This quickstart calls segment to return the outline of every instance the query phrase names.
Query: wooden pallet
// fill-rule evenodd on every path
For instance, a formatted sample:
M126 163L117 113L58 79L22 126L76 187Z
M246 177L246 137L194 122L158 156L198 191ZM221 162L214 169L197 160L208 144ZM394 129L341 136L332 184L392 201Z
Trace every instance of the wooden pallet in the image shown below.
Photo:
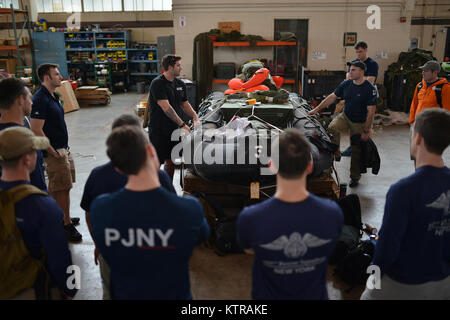
M250 190L249 186L239 186L207 181L195 175L191 171L182 171L182 179L181 184L185 194L191 194L196 192L200 192L212 196L217 200L225 207L242 207L242 205L250 200ZM331 172L320 177L308 179L307 186L308 191L316 195L332 199L339 199L339 187L335 180ZM261 200L267 199L275 193L275 186L265 189L261 187Z
M84 86L76 89L76 97L81 106L92 105L106 105L110 103L111 99L111 92L106 88L100 88L97 86Z

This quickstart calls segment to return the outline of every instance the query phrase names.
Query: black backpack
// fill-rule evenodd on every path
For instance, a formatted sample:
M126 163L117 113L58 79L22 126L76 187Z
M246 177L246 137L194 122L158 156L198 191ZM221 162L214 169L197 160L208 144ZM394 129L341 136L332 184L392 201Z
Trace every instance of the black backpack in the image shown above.
M356 247L352 248L349 252L338 264L335 270L335 274L339 276L346 283L351 286L349 290L350 290L356 285L362 285L366 283L369 276L367 272L367 268L371 263L374 254L375 246L370 240L366 240L360 242Z
M237 242L237 215L232 217L218 217L215 223L214 228L215 237L214 242L216 255L217 254L221 256L231 253L244 253L244 252Z
M209 244L214 247L216 254L223 256L230 253L244 253L237 243L237 231L236 226L237 220L237 216L226 216L222 208L215 200L203 193L196 192L191 195L197 197L201 201L204 208L205 214L211 229L211 235L209 240Z
M363 230L360 201L356 194L351 194L337 201L344 215L344 225L338 242L329 260L329 263L336 266L334 273L350 286L349 291L356 285L361 285L366 283L368 277L367 268L372 261L375 247L373 243L369 240L361 241Z
M357 246L362 235L362 227L363 229L361 214L361 210L359 198L356 194L351 194L337 201L344 215L344 224L337 244L329 259L329 264L333 265L337 265L344 257L348 255L351 249Z

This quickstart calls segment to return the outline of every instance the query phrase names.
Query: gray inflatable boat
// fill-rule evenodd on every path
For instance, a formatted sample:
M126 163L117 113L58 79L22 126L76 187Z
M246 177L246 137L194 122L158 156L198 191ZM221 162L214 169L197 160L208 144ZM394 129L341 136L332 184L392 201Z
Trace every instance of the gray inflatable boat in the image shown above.
M333 164L333 155L337 148L331 141L327 131L315 116L309 116L308 113L312 108L300 95L282 90L251 93L242 93L226 96L219 92L214 92L204 99L200 105L198 113L201 125L193 129L189 135L183 139L183 161L187 169L206 180L217 182L248 186L252 182L258 182L262 185L274 184L276 175L271 174L268 168L268 161L274 153L271 142L284 130L288 128L294 128L302 132L308 139L310 143L314 169L309 177L317 177L329 171Z

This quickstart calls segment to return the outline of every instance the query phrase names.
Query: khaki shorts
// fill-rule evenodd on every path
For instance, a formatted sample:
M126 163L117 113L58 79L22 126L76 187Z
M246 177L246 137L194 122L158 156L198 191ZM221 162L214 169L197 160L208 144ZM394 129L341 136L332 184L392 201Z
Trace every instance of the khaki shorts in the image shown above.
M101 277L102 278L103 296L103 300L111 300L110 293L110 269L108 265L104 259L100 253L98 257Z
M74 162L69 149L60 148L56 150L59 154L61 158L55 159L50 153L44 160L46 165L46 169L49 181L49 191L53 192L59 191L70 190L72 187L72 185L75 181L75 171Z

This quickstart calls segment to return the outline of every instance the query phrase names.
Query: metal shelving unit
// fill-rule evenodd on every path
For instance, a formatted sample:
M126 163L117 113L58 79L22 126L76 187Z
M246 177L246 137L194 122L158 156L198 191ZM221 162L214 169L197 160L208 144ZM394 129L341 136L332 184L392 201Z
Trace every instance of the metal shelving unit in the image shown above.
M83 85L97 81L96 72L94 65L97 64L111 65L110 73L112 80L112 88L125 90L130 86L135 89L137 83L143 81L148 83L155 77L159 75L159 64L156 47L146 48L128 48L130 35L130 31L112 30L108 31L90 31L68 32L37 32L41 38L46 38L46 42L41 44L44 49L50 46L48 44L51 38L60 49L56 50L52 48L53 52L61 52L64 56L58 64L64 64L66 77L81 78L83 81ZM50 56L46 57L47 62L54 62ZM36 51L36 53L41 60L42 52ZM107 44L108 41L112 41L111 43ZM105 69L109 68L105 65ZM107 85L111 88L111 84Z
M75 70L80 70L85 75L86 83L89 80L94 81L99 85L103 87L107 87L111 90L115 89L126 90L128 82L128 76L127 72L128 66L126 53L130 31L111 30L113 31L91 31L69 32L64 32L64 44L66 49L68 69ZM76 57L76 61L72 61L73 54L78 52L84 53L84 57L80 59L81 56ZM107 70L108 74L106 77L97 73L102 70ZM111 41L116 43L107 43ZM120 83L120 86L114 84ZM90 56L88 59L86 55Z
M156 48L129 48L127 53L128 55L128 61L130 81L133 85L139 82L145 82L147 87L153 79L158 76L160 71L158 58L157 55L158 53Z
M21 52L25 50L31 50L33 53L33 41L32 36L31 23L28 12L28 6L25 6L25 9L21 10L14 9L13 4L11 4L10 9L4 8L0 9L0 14L5 15L11 15L15 42L15 45L0 46L0 51L15 51L17 58L17 62L15 74L16 77L21 77L25 76L24 69L27 68L32 68L32 84L35 84L35 75L34 71L36 67L34 56L35 55L31 54L32 58L32 66L27 66L22 64L22 56ZM29 39L29 45L20 45L23 38L24 32L27 32ZM17 22L15 16L19 14L24 15L24 22Z

